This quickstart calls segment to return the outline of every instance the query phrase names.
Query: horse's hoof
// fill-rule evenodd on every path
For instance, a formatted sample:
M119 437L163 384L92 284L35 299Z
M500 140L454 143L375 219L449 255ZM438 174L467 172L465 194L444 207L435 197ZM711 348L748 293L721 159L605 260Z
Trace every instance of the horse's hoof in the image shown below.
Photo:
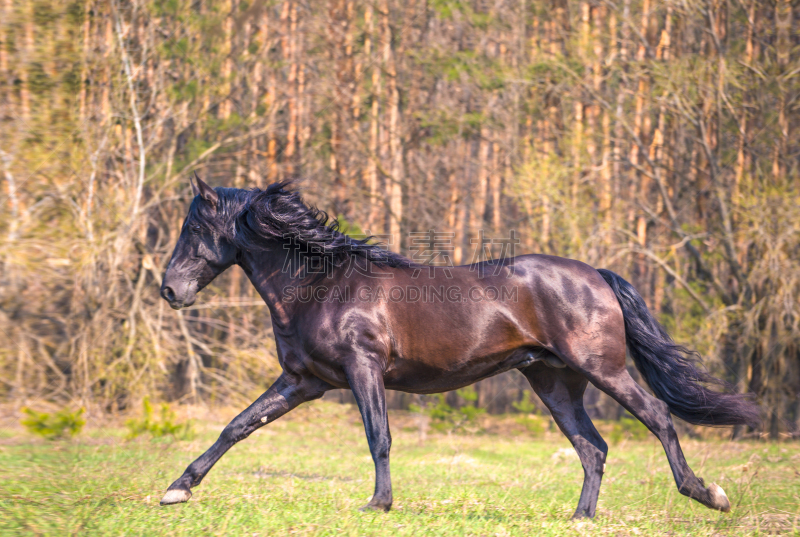
M191 498L192 494L189 490L181 489L175 489L171 490L168 490L160 502L160 505L168 505L187 502Z
M387 504L375 504L371 502L366 505L360 508L359 511L363 512L378 511L383 512L387 512L391 509L391 504L385 505Z
M589 514L584 511L576 511L571 518L572 521L578 521L591 522L594 517L594 514Z
M722 488L718 484L711 483L708 488L711 503L710 507L723 512L729 512L731 507L727 496Z

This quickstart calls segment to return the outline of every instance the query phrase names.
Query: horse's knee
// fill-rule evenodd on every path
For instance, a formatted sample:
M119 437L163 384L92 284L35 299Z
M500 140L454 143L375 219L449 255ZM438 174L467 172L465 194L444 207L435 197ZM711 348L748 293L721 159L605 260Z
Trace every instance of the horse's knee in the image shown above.
M664 417L671 422L669 406L663 401L654 397L652 397L651 405L656 411L658 415Z
M600 434L596 429L589 418L584 412L583 418L581 421L582 436L593 446L602 453L604 459L608 452L608 445Z
M605 461L607 452L607 447L605 450L581 436L575 436L570 439L581 461L584 470L588 472L603 471Z
M240 424L235 420L225 427L220 435L220 442L227 444L235 444L247 436L245 424Z
M234 429L230 425L225 427L219 437L219 441L225 444L231 444L236 442L236 434Z
M374 455L376 459L385 459L389 457L392 441L390 435L381 435L374 441Z
M660 438L664 435L672 436L676 434L668 405L664 402L656 398L652 398L652 403L651 407L655 410L651 419L646 422L640 418L640 419L656 436Z

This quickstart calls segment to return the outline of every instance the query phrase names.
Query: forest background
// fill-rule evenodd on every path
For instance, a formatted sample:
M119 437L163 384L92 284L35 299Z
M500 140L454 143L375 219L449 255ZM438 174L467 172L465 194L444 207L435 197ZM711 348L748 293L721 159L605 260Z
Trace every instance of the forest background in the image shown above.
M216 280L193 308L175 313L160 299L157 291L191 197L188 178L195 170L212 186L258 187L299 176L307 200L341 219L351 232L392 236L390 248L424 261L427 247L411 233L434 230L452 237L447 255L457 264L501 254L493 239L517 235L516 254L536 252L569 257L615 270L631 281L679 342L699 349L708 368L743 391L754 391L766 417L763 436L800 437L800 141L798 36L799 2L743 0L373 0L2 0L0 7L0 319L0 399L17 409L36 401L116 412L139 408L143 397L177 402L244 405L264 390L279 373L267 310L237 266ZM513 372L478 383L476 405L491 412L508 412L523 396L524 378ZM620 418L622 409L595 389L585 397L593 417ZM396 409L419 403L417 396L392 392L388 402ZM465 403L458 394L447 395L452 405Z

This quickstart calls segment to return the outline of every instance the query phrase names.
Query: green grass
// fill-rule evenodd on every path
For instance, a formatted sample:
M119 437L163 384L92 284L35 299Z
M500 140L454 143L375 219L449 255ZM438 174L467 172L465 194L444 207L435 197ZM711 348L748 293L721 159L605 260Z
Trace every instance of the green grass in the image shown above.
M157 503L167 486L212 443L224 424L198 424L199 436L192 441L125 439L125 429L89 428L76 439L47 442L14 430L0 435L0 534L234 535L562 535L591 534L628 535L671 534L709 535L799 533L800 522L800 444L683 440L685 455L696 473L724 487L734 506L731 514L716 513L678 494L661 447L654 439L621 442L611 447L596 519L592 522L570 522L581 488L582 470L567 441L557 431L535 438L511 427L501 434L448 435L430 434L422 444L412 418L404 414L391 415L393 434L392 465L395 503L391 513L361 513L357 509L367 502L373 487L373 467L358 414L353 408L319 401L299 409L235 446L212 470L187 504L162 507ZM495 419L489 430L504 431L499 419Z

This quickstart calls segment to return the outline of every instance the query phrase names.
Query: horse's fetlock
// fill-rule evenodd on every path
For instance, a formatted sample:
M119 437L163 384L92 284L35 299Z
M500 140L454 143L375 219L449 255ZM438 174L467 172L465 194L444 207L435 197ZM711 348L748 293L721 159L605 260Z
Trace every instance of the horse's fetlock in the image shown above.
M691 498L696 499L700 499L706 495L706 490L701 481L697 479L687 482L678 487L679 492L684 495Z

